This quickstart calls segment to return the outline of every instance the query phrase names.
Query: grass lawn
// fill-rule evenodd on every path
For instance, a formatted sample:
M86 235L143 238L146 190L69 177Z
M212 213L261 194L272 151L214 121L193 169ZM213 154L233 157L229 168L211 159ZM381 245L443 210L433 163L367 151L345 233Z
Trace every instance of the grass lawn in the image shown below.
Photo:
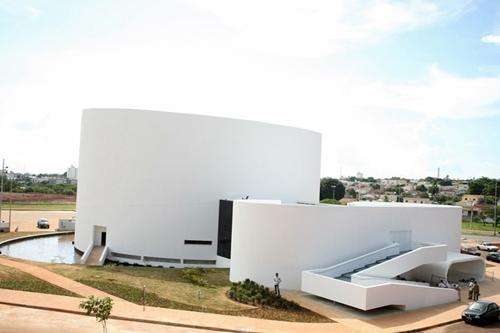
M183 310L206 312L278 320L306 322L330 322L332 321L306 309L291 311L255 307L235 302L227 297L226 293L230 286L228 269L210 269L205 277L210 286L205 288L193 284L184 278L182 269L140 267L108 265L101 267L55 264L42 264L45 268L85 284L104 291L137 304L143 304L142 289L146 285L146 304L152 306L171 308Z
M71 292L30 275L14 268L0 265L0 288L26 291L50 294L78 297L81 297Z
M471 223L467 221L462 221L462 232L475 231L485 232L489 232L493 233L494 228L494 224L487 224L489 223L484 224L484 226L482 222L473 222ZM497 225L497 229L500 229L500 225Z
M51 231L35 231L33 232L1 232L0 235L0 242L10 239L15 238L31 235L47 233L48 232L53 232Z
M36 203L12 203L12 210L25 211L76 211L76 203L50 203L38 202ZM3 210L9 210L10 205L4 203L2 207Z

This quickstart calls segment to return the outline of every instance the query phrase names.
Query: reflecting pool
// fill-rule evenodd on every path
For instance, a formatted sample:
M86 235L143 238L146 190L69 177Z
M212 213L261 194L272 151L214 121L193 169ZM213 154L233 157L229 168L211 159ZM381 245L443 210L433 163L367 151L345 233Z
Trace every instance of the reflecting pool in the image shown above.
M72 264L80 262L80 255L74 251L73 241L74 239L74 234L66 234L62 235L55 235L23 240L0 246L1 254L13 257L23 259L42 262L53 263L59 263Z

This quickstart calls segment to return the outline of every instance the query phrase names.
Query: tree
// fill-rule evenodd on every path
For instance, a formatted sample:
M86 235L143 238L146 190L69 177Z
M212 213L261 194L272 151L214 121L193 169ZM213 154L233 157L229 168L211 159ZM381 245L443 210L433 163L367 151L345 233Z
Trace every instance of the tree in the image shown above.
M357 193L353 188L349 188L351 189L348 189L346 193L349 197L356 198L357 198Z
M437 194L439 192L439 188L438 186L434 184L435 185L432 185L429 189L429 193L433 195Z
M320 184L320 200L334 197L333 196L333 190L334 192L333 186L335 186L335 200L339 200L343 198L345 194L345 188L343 184L337 179L335 179L328 177L326 177L321 179Z
M419 192L427 192L427 187L425 185L421 184L417 186L416 189Z
M103 332L106 333L107 329L106 322L110 315L113 306L113 302L110 297L98 298L92 295L88 299L81 302L79 307L85 310L87 315L91 315L95 316L97 321L102 323L103 328Z

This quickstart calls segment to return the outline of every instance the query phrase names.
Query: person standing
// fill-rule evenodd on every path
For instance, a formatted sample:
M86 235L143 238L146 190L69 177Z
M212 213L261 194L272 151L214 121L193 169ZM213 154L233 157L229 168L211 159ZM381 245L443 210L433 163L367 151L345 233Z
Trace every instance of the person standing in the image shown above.
M468 285L468 299L471 300L472 300L473 296L473 287L474 289L475 280L473 279L471 279Z
M279 297L280 295L280 283L282 282L281 278L280 278L278 273L275 274L274 283L275 292Z
M476 301L479 299L480 291L479 284L475 281L473 289L473 300Z

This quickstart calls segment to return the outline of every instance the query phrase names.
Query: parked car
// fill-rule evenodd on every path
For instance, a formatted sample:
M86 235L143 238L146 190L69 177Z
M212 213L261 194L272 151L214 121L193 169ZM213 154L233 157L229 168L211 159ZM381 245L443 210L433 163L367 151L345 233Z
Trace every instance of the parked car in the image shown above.
M467 323L472 323L485 324L489 322L495 322L500 320L500 307L495 303L491 301L479 300L471 304L463 311L462 315L462 319Z
M37 228L42 229L48 229L50 226L48 219L44 218L40 218L37 222Z
M481 254L476 248L472 247L462 247L461 249L461 253L466 254L478 256L482 255Z
M500 253L490 253L486 256L486 260L493 261L499 263L500 263Z
M491 243L489 242L481 242L477 247L478 250L481 250L490 252L494 252L498 251L499 248Z

